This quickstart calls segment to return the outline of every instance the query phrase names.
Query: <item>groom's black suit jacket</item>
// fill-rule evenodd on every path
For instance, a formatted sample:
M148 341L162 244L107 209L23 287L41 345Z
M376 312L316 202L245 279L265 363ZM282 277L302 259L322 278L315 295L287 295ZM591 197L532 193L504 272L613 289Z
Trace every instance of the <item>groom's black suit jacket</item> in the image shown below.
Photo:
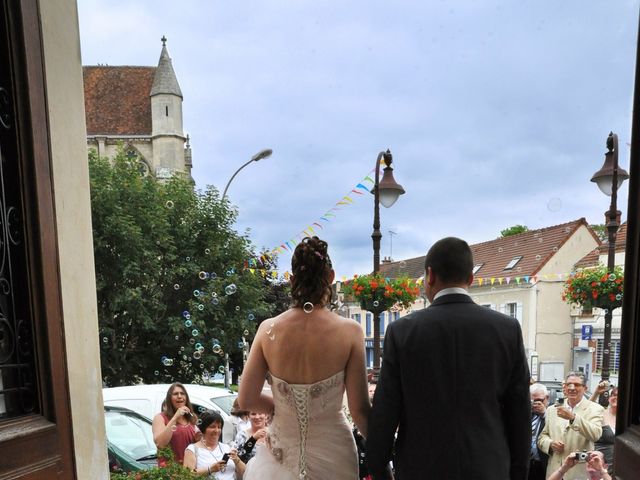
M530 454L531 428L531 411L529 389L529 372L524 350L521 329L517 320L476 304L465 294L450 294L439 297L427 308L390 323L385 336L382 368L368 425L367 456L370 470L376 480L385 478L384 468L392 456L397 480L416 480L424 478L455 480L526 480Z

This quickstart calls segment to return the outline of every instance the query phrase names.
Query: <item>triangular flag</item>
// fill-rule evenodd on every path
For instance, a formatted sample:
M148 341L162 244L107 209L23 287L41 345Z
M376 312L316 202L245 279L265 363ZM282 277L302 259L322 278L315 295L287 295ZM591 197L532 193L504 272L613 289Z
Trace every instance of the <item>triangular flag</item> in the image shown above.
M484 279L482 278L478 278L478 282L479 286L482 286Z
M491 285L494 285L496 279L493 277L490 279Z
M506 282L507 286L509 284L511 279L510 277L506 277Z
M498 279L499 284L502 285L503 281L503 279L504 278L500 277Z

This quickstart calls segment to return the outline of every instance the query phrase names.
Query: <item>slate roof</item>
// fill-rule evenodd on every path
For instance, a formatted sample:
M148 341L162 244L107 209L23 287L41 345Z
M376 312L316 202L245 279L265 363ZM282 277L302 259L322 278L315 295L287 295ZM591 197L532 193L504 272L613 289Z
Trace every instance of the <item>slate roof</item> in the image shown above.
M183 98L183 96L176 77L166 46L163 46L158 66L156 70L154 79L150 94L151 96L159 94L172 94Z
M608 237L605 242L604 242L576 263L575 268L582 268L596 266L599 262L599 257L608 253L609 242L608 244ZM617 233L615 245L615 253L623 252L626 248L627 226L627 222L623 222Z
M483 264L475 274L475 278L484 278L514 276L534 276L548 262L555 253L571 236L579 227L586 226L595 239L599 242L598 237L583 217L574 221L558 225L525 232L519 234L471 245L474 258L475 265ZM394 262L381 265L380 271L383 276L393 278L404 275L414 279L424 275L424 265L425 255L401 261ZM504 270L508 263L517 256L523 257L512 270Z
M86 121L87 127L87 136L101 135L152 135L150 92L153 84L156 67L136 66L84 66L83 71Z

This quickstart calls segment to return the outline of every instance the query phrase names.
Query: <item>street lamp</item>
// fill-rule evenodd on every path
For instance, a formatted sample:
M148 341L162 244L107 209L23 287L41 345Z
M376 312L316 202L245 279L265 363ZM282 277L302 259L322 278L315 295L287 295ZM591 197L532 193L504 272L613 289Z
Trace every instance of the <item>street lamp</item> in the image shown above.
M237 169L227 183L223 192L222 199L224 199L226 195L228 188L232 181L240 171L252 162L256 162L262 159L268 158L272 155L273 151L270 149L264 149L252 156L250 160Z
M618 166L618 136L611 131L607 139L607 150L603 167L592 176L591 181L596 183L604 194L611 197L610 209L605 214L605 218L608 235L608 249L607 268L609 273L613 273L615 266L615 251L616 237L620 222L621 212L617 210L617 190L629 176L627 172ZM612 308L607 308L605 312L605 320L602 359L602 370L601 377L602 381L609 380L612 324Z
M273 152L271 149L264 149L255 154L251 159L238 168L226 184L221 199L224 200L228 189L232 181L240 171L251 163L270 157ZM229 354L225 353L225 371L224 385L227 390L230 386ZM243 365L246 360L246 354L245 356L247 345L243 336Z
M379 273L380 267L380 245L381 241L379 203L381 203L385 208L389 208L396 202L400 195L405 193L404 189L395 180L393 176L392 159L392 153L388 150L385 152L380 152L376 160L375 173L375 181L373 190L374 196L374 211L373 232L371 236L373 241L373 275ZM377 382L380 366L380 325L379 316L381 312L374 312L374 318L373 361L373 377ZM379 179L379 167L381 160L384 160L385 166L382 180Z

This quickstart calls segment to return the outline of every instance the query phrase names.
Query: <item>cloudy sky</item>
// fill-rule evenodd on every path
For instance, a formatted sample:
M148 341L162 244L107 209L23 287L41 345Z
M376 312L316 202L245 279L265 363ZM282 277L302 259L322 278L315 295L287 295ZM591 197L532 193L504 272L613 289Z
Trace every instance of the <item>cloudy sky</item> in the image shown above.
M235 170L261 149L273 148L273 157L246 167L234 180L227 195L239 209L238 230L248 229L256 246L271 249L298 235L316 221L324 226L317 233L328 242L338 277L372 270L373 195L352 195L354 204L342 205L329 222L319 220L373 170L379 151L389 148L393 154L396 179L407 191L391 209L381 209L382 255L398 260L423 255L434 240L453 234L474 243L497 238L501 229L518 223L537 229L585 217L591 223L601 223L609 201L589 179L604 161L606 137L611 129L620 136L620 162L628 171L633 76L640 0L590 1L581 0L506 2L497 0L429 1L246 0L242 2L215 0L78 0L83 65L157 65L163 34L168 38L167 46L184 96L184 126L191 139L196 186L213 185L222 190ZM620 191L620 207L626 219L627 183ZM283 254L279 263L287 271L291 256ZM396 233L391 247L389 229Z

